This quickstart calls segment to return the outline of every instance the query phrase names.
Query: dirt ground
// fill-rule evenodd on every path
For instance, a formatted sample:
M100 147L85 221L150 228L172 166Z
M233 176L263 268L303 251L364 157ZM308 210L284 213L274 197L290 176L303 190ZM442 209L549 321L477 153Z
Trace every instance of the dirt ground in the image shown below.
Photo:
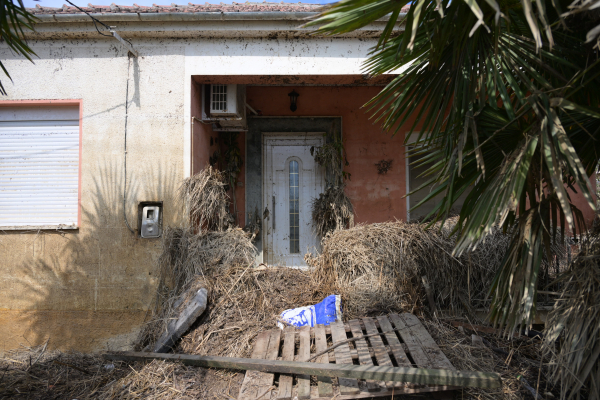
M138 399L236 399L244 376L242 372L187 367L179 364L154 361L147 364L138 363L110 362L97 355L43 351L43 346L20 350L7 353L0 359L0 399Z

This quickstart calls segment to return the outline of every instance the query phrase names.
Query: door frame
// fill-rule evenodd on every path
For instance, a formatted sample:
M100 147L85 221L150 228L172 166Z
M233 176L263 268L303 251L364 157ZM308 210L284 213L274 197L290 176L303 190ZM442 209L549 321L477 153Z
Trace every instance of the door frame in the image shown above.
M275 139L280 138L284 140L292 140L296 139L300 140L305 139L311 139L320 138L322 145L326 143L326 138L327 132L300 132L262 132L261 145L261 161L262 159L261 173L262 177L261 182L262 205L261 210L264 210L265 204L269 205L268 200L271 196L267 194L268 188L268 178L269 178L267 158L268 155L266 150L267 142L271 139ZM263 245L262 254L263 263L267 264L269 259L268 248L268 232L272 223L270 217L267 221L265 218L262 222L261 237ZM323 177L322 175L324 189L324 174Z

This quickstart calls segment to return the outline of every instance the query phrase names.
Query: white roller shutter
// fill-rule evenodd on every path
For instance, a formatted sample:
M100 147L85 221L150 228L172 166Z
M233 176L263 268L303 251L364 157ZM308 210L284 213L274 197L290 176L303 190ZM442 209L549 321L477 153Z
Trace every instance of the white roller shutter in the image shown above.
M0 229L66 229L78 227L79 158L79 112L77 107L24 107L4 108L0 107Z

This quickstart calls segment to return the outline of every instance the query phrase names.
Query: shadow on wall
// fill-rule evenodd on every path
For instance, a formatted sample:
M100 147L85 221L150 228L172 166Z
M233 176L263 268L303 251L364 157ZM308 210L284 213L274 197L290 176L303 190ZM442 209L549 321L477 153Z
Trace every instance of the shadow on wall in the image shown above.
M0 299L4 311L0 311L0 350L15 348L21 344L29 346L42 344L49 340L49 348L72 349L81 351L120 350L129 347L146 315L146 311L153 300L158 279L157 262L160 251L160 239L142 239L129 231L123 220L123 170L121 165L114 163L99 166L91 184L82 188L83 199L81 229L77 232L62 231L6 232L0 239L5 254L21 251L28 254L24 257L11 257L17 261L0 273ZM128 176L127 217L133 229L137 228L137 205L139 201L164 201L163 226L173 224L179 217L175 197L178 184L178 164L168 167L160 166L143 172L135 171Z

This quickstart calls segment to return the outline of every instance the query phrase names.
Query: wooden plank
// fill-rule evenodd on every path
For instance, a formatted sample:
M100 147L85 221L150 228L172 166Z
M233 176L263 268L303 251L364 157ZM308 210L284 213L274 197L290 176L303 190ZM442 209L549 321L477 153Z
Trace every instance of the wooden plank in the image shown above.
M398 338L395 332L389 332L394 329L392 325L387 316L378 316L377 320L382 331L384 332L388 332L384 335L388 343L388 346L398 366L413 367L405 352L403 347ZM388 383L387 387L403 387L406 383L399 384L401 383ZM410 386L415 386L412 384L408 384Z
M369 366L363 365L331 364L325 359L326 363L321 364L317 363L294 362L277 360L238 358L161 353L129 352L103 354L104 359L119 361L146 361L154 359L178 362L188 365L209 368L217 368L243 370L253 370L272 373L297 374L302 374L318 376L405 382L409 382L426 385L440 385L491 388L502 387L499 375L495 373L418 368Z
M256 400L268 400L271 396L271 392L268 390L273 386L274 378L274 373L265 373L260 376L260 379L256 380L258 388ZM269 342L265 358L265 360L276 360L279 354L279 350L281 338L281 329L275 329L270 331L270 335Z
M417 339L413 336L410 328L398 314L390 314L389 318L398 330L398 333L408 348L408 352L416 364L420 368L432 368L432 363Z
M402 345L399 340L395 333L395 332L385 334L385 337L389 345L389 347L398 365L398 366L402 366L411 367L412 365L405 352ZM383 332L390 331L394 329L392 325L386 316L378 316L377 319Z
M369 337L369 341L374 351L376 361L379 366L393 366L393 364L386 348L380 336L378 335L379 331L375 325L375 321L371 318L362 318L362 321L365 327L366 333L374 336ZM392 382L382 382L379 384L390 387L395 384Z
M356 347L358 358L360 365L373 365L372 359L371 357L366 339L359 339L354 342ZM363 336L364 334L361 326L359 320L352 320L348 322L349 327L350 326L353 337ZM379 386L376 382L371 380L367 380L366 385L367 391L372 392L381 390Z
M324 351L327 347L327 342L326 337L325 330L323 325L318 325L314 327L315 342L316 352ZM333 395L332 381L330 377L318 376L318 389L319 397L329 397ZM329 364L329 358L327 354L324 354L315 361L318 363L331 365L333 364Z
M207 291L205 288L201 288L192 298L187 301L184 310L178 314L176 319L172 319L168 324L166 332L163 333L154 346L154 352L159 353L168 352L182 336L200 316L205 311L207 304ZM186 291L179 299L181 303L189 293Z
M257 392L258 388L257 384L260 380L262 372L254 370L247 371L239 392L238 400L255 400L260 393ZM266 355L271 334L267 331L258 334L251 357L254 359L264 359Z
M342 395L352 394L360 392L358 385L358 381L354 379L339 378L339 390ZM349 344L347 343L335 348L334 352L336 360L336 364L353 364L349 349ZM342 322L335 322L330 324L332 339L334 344L348 339Z
M282 360L287 361L294 361L296 328L292 327L287 327L284 331L284 341L282 353ZM279 389L276 398L282 400L289 400L292 398L293 376L288 374L287 375L281 374L279 380Z
M301 328L300 329L300 341L299 346L298 359L301 361L307 360L310 356L310 327L306 326ZM297 375L297 396L299 400L308 399L310 398L310 376L306 375Z
M362 318L363 323L365 327L367 334L376 334L368 338L374 351L375 357L379 366L394 366L385 347L381 338L377 333L379 332L372 318Z
M401 316L405 323L410 328L413 337L415 337L430 360L432 368L455 370L455 368L442 351L417 317L409 313L403 313Z

